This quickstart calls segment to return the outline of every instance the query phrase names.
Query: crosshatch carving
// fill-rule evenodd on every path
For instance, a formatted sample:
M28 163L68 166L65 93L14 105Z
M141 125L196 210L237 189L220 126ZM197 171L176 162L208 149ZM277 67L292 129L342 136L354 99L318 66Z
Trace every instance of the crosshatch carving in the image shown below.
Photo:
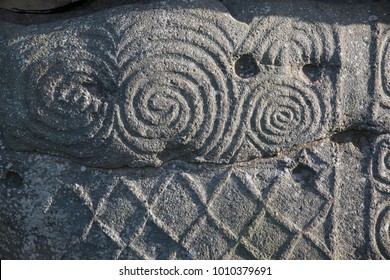
M232 1L175 1L167 3L122 6L79 17L26 26L4 23L0 28L0 119L0 254L1 258L61 259L389 259L390 175L389 96L390 42L388 22L376 7L376 17L351 7L351 18L329 12L333 4L301 0L306 11L289 14L274 1L261 8L254 1L250 20L241 23L243 10L232 14Z

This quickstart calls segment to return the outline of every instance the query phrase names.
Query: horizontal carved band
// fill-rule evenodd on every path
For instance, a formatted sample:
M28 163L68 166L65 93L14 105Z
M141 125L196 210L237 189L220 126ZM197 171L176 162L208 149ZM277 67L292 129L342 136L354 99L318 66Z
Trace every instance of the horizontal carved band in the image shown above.
M225 163L236 161L242 145L248 141L253 144L251 154L244 158L268 156L295 145L319 139L331 130L333 119L329 102L336 82L337 71L329 74L320 69L316 79L305 74L302 67L307 64L327 66L339 63L333 28L325 24L314 27L304 23L289 22L270 27L268 21L259 21L248 27L228 18L210 13L201 13L189 9L184 12L147 10L142 12L122 11L105 12L104 17L93 17L91 22L82 20L61 25L50 25L37 31L30 27L8 40L8 49L13 51L4 57L5 62L15 66L4 75L8 85L4 106L7 120L5 124L6 136L13 147L24 150L36 150L69 157L88 165L104 167L129 167L157 166L168 160L186 157L189 161ZM296 38L285 38L285 43L273 41L273 33L296 32ZM254 67L258 72L249 77L239 74L247 68ZM252 53L254 59L246 61L239 58L243 52Z

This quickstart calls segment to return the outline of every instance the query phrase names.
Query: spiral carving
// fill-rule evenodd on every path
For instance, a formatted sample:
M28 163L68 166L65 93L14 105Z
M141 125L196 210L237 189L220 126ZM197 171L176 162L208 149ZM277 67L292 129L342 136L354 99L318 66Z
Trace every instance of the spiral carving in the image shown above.
M390 139L388 135L383 135L377 139L375 147L374 154L372 158L372 172L374 177L379 184L377 184L377 188L382 191L386 192L390 192Z
M231 57L234 51L234 40L228 32L228 22L218 17L210 21L210 16L189 11L181 15L173 11L165 11L157 14L153 11L145 11L141 16L137 13L110 17L97 27L87 24L76 27L63 26L51 34L27 36L21 39L16 38L10 45L21 53L13 58L19 66L18 72L27 73L32 76L22 81L21 89L11 96L13 104L22 110L14 126L24 125L24 130L9 129L15 147L23 149L33 149L75 158L87 164L102 166L132 166L159 165L165 160L189 153L197 160L219 160L234 133L234 128L228 125L231 121L231 104L233 89ZM147 21L149 17L155 18L153 24ZM15 78L21 73L14 73Z
M248 109L247 121L249 129L248 135L257 148L267 154L272 154L283 148L291 147L300 143L304 143L318 138L327 123L327 119L328 109L317 88L309 86L298 80L285 77L277 79L271 79L258 82L251 86L246 102Z
M24 76L23 84L13 96L14 101L18 103L19 116L25 128L23 137L23 141L40 150L44 149L50 152L83 158L91 156L105 139L109 136L112 126L114 105L116 96L116 83L113 77L112 70L104 60L84 49L78 47L84 43L82 38L72 41L57 42L52 35L43 35L35 39L35 44L27 44L26 40L14 43L13 47L21 49L22 56L20 66L24 73L30 73L30 77Z
M236 42L242 42L241 28L223 16L192 10L178 13L174 10L119 11L119 9L98 17L97 24L85 22L77 26L73 23L56 26L50 34L23 34L13 37L10 47L17 50L11 62L17 64L8 80L22 78L19 87L12 88L8 100L12 100L8 116L17 120L7 123L7 137L15 148L41 151L74 158L88 165L108 167L128 167L157 166L165 161L185 156L191 161L203 162L230 163L241 150L247 135L261 153L272 154L282 149L318 139L330 123L329 112L330 94L324 91L333 90L324 79L310 83L284 67L269 67L258 65L258 61L275 65L292 65L296 63L329 61L336 56L332 30L326 26L308 25L289 19L280 19L279 23L265 19L254 25L247 41L253 48L247 50L257 74L246 78L234 74L233 66L238 54ZM242 153L242 160L246 160L251 151ZM264 78L273 75L277 78ZM257 32L264 34L256 37Z
M387 205L380 211L376 221L376 234L375 232L376 243L381 254L385 259L390 259L390 228L389 223L390 225L390 205Z
M140 34L140 36L128 36L129 40L121 42L121 51L118 56L124 72L120 78L121 92L126 93L121 97L120 124L124 129L120 129L121 140L128 146L141 153L161 153L166 149L173 149L182 148L182 152L193 151L200 156L212 155L215 159L221 151L214 151L227 128L225 123L229 118L229 101L228 95L232 90L229 54L233 53L233 45L224 29L217 25L206 21L200 21L199 17L189 13L184 17L179 16L171 17L168 22L165 17L159 18L152 28L143 24L137 24L126 30L126 34ZM183 26L182 21L189 23ZM202 32L204 28L208 33Z

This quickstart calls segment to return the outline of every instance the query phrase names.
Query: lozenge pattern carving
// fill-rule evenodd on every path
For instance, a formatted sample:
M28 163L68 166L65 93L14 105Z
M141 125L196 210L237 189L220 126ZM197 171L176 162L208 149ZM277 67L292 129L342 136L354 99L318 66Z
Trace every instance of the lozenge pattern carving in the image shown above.
M208 9L174 7L165 1L159 6L125 6L69 21L25 27L1 27L1 63L10 67L0 67L0 83L2 99L0 105L0 254L3 258L112 259L389 259L390 139L388 134L389 66L389 30L381 14L352 7L347 19L337 14L322 16L322 11L330 11L328 4L315 3L315 7L324 7L308 14L304 9L293 16L294 9L265 1L264 10L254 11L250 25L241 24L220 8L208 8L212 1L194 1L193 5L204 2ZM41 153L65 156L70 160Z
M70 250L64 254L61 258L93 258L93 252L83 251L83 245L88 248L103 236L107 239L106 249L106 257L118 259L276 259L302 259L302 250L309 250L313 252L310 258L323 259L334 258L333 230L321 231L323 224L332 222L335 186L330 182L334 169L332 161L334 146L326 142L321 155L318 151L306 149L294 155L286 161L273 160L232 167L214 167L212 173L207 170L192 170L185 166L176 166L175 171L169 170L154 171L137 178L130 176L116 177L104 191L75 183L69 185L70 190L83 201L91 213L89 222L78 226L83 226L82 234L75 239ZM285 199L296 199L289 205L285 205ZM298 208L299 200L304 200L308 202Z

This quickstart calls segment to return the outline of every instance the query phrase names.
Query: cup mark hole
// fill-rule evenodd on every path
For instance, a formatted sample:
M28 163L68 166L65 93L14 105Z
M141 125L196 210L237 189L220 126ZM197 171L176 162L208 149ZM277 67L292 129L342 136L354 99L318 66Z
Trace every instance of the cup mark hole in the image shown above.
M236 61L234 66L235 72L240 78L246 79L251 78L259 74L260 70L254 58L251 54L242 54Z
M312 168L303 164L299 163L292 171L293 179L303 187L301 188L307 189L305 190L311 191L315 181L316 173Z
M307 64L303 66L302 70L306 76L310 81L314 82L320 79L321 75L321 65Z
M14 171L7 171L5 175L5 179L7 183L8 186L13 187L22 187L23 183L23 179L21 175L18 173Z

